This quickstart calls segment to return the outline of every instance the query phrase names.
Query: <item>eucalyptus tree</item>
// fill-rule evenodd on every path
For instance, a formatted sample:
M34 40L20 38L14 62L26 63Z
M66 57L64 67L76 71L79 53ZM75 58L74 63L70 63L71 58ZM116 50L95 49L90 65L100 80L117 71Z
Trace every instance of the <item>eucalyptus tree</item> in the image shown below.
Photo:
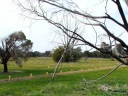
M17 31L19 32L15 32L11 34L6 38L1 40L0 49L0 56L1 62L0 62L4 67L4 71L5 73L8 72L8 68L7 64L9 60L14 60L16 64L18 64L21 68L22 66L21 58L23 58L23 60L27 60L27 52L28 54L31 49L33 44L31 40L26 39L26 38L25 34L21 31Z

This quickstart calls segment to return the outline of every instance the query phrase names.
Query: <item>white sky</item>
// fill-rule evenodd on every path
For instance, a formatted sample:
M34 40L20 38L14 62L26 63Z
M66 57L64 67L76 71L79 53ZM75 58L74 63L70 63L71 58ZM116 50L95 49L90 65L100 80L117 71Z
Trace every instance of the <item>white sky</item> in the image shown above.
M35 23L32 25L31 26L31 21L27 19L26 20L23 16L22 17L18 11L17 7L12 3L12 0L4 1L5 0L0 0L0 39L1 39L7 36L13 32L19 31L22 30L25 34L28 39L32 40L32 41L34 44L32 50L34 51L38 51L43 52L47 50L50 50L54 48L52 42L51 44L52 40L52 39L54 35L49 26L46 22L42 21L44 22L39 21Z
M13 3L12 5L12 0L0 0L0 39L1 39L7 36L13 32L22 30L25 34L28 39L32 40L33 44L34 43L33 47L33 51L38 51L43 52L47 50L52 50L57 45L54 43L52 43L52 41L56 41L57 42L55 38L59 38L55 36L57 35L55 34L57 33L53 32L52 27L44 21L39 21L35 23L32 26L30 20L24 18L23 16L19 15L19 12L16 6L15 7ZM98 2L96 1L101 1L103 0L74 0L81 8L89 11L95 14L103 14L104 9L102 4L98 4ZM117 14L116 9L114 9L113 4L109 3L110 5L109 9L111 10L108 12L113 14L113 16L118 17ZM125 11L127 12L128 9L127 8L125 4L123 4ZM94 10L98 10L98 12L96 11ZM110 27L112 27L111 24Z

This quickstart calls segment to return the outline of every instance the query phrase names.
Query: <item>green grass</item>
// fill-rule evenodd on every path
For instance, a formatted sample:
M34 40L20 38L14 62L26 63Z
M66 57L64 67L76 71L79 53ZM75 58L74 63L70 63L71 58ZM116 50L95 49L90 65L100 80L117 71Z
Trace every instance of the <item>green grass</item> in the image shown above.
M19 81L7 83L1 84L0 89L0 94L2 94L2 96L39 96L51 96L49 95L58 96L87 96L85 95L90 96L126 96L124 95L128 93L128 87L127 83L128 79L128 75L125 73L128 73L128 70L121 68L114 73L104 79L99 81L99 82L93 84L87 85L83 83L82 82L82 78L84 78L88 81L95 79L107 73L109 70L98 71L94 72L81 73L66 75L62 75L58 76L55 78L55 82L50 86L48 88L44 93L41 93L41 90L50 82L51 78L49 77L37 79L28 80L24 81ZM108 91L106 92L101 89L102 85L104 85L104 84L113 89L113 90L122 91L127 91L125 92L120 92ZM118 76L122 75L121 76L121 77Z
M15 73L4 74L0 74L0 79L5 79L9 77L7 76L11 75L12 78L17 77L28 76L32 73L34 75L36 75L45 74L46 72L53 73L54 69L56 65L56 63L51 60L53 59L49 58L30 58L27 62L23 62L23 67L21 67L21 68L17 66L14 62L9 62L8 65L9 72L12 71L17 71L17 70L21 72L14 74ZM112 61L109 59L102 59L93 58L89 59L86 63L83 58L81 61L80 61L76 63L62 63L59 68L58 71L58 72L61 71L65 72L73 70L73 71L77 71L82 69L83 70L93 69L97 69L101 67L103 68L110 67L110 66L113 67L117 65L117 61ZM0 65L0 70L3 71L3 65Z
M126 67L122 67L124 68L120 68L113 73L107 77L95 83L91 84L86 84L82 82L83 77L84 78L88 81L94 80L104 75L110 71L110 69L107 69L95 71L85 72L81 72L74 74L60 75L56 76L54 83L50 86L48 88L44 93L41 93L41 92L51 80L51 77L47 77L43 78L35 79L20 81L11 82L5 83L1 83L0 86L0 94L3 96L52 96L50 95L55 96L127 96L128 94L128 87L127 80L128 82L128 77L127 72L128 74L128 68ZM11 78L18 77L28 76L32 73L33 75L37 75L44 74L47 72L52 73L56 64L55 62L52 62L51 58L31 58L28 62L23 64L25 66L21 68L17 67L15 64L11 64L14 62L9 62L9 71L12 71L17 70L22 72L15 74L17 73L0 74L0 79L8 78L9 74L11 77ZM109 67L113 67L117 65L117 61L112 61L109 59L101 59L91 58L86 62L85 63L83 59L77 63L62 63L60 67L59 68L58 73L61 69L63 72L67 72L73 70L78 70L83 69L83 70L100 68L100 67L104 68ZM107 91L104 91L102 87L105 85L107 88L111 88ZM2 70L2 66L0 66L0 70ZM49 69L48 67L49 65Z

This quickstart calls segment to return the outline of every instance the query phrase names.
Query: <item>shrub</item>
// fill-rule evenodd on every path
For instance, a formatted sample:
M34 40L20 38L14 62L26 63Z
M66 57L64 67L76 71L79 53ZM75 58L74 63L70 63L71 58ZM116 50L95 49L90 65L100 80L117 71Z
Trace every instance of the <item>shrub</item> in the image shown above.
M70 50L67 50L65 54L64 55L63 60L62 58L62 62L75 62L79 60L80 58L81 60L82 54L80 50L78 50L79 46L78 48ZM53 60L56 62L58 62L60 59L64 51L64 47L60 46L56 49L55 49L53 54L52 55Z

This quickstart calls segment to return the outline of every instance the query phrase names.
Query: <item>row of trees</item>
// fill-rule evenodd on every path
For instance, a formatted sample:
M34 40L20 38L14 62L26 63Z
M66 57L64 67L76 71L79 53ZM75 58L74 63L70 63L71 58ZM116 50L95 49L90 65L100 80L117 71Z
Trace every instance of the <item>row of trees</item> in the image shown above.
M35 51L33 52L29 52L28 55L30 57L51 57L52 53L51 51L39 52L40 51Z
M125 57L127 57L128 53L127 55L127 52L125 52L121 44L119 43L120 44L116 44L116 46L112 47L112 46L104 42L101 42L101 43L100 47L101 45L100 49L107 52L108 51L110 51L115 55L116 55L122 58ZM93 51L89 52L90 51L84 51L83 54L84 57L95 57L104 58L108 58L112 57L112 56L108 54L102 53L101 52L96 50L97 51ZM111 50L112 50L113 51L111 51Z
M88 58L89 57L102 58L110 58L110 56L102 53L98 51L94 51L88 52L90 51L84 51L82 55L84 56L82 57Z
M112 56L108 54L102 53L101 52L96 50L97 51L84 51L83 53L80 47L74 48L69 48L68 46L68 48L64 55L62 59L63 62L74 62L78 61L81 57L86 57L86 58L90 57L103 58L112 58ZM109 44L108 44L104 42L102 42L100 46L101 46L100 49L106 51L112 50L112 53L119 56L120 57L126 57L127 55L127 53L126 53L121 45L122 44L115 44L117 45L112 48ZM64 46L60 46L56 49L55 49L52 55L53 60L57 62L59 61L64 51Z
M107 54L105 54L95 50L96 51L87 51L87 50L83 52L82 53L82 49L79 47L75 48L68 48L67 52L66 52L62 61L64 62L65 60L65 62L76 61L78 60L82 57L89 57L104 58L110 58L111 56ZM28 56L31 57L50 57L52 56L54 61L56 61L56 62L60 60L58 59L60 59L63 52L64 52L64 47L62 46L60 46L54 50L52 53L52 51L38 52L40 51L29 52ZM103 50L109 51L107 50L112 50L113 54L117 54L121 57L126 57L127 55L128 54L124 51L122 46L120 45L122 44L118 44L112 48L110 45L104 42L102 42L100 46L102 47L99 47Z

